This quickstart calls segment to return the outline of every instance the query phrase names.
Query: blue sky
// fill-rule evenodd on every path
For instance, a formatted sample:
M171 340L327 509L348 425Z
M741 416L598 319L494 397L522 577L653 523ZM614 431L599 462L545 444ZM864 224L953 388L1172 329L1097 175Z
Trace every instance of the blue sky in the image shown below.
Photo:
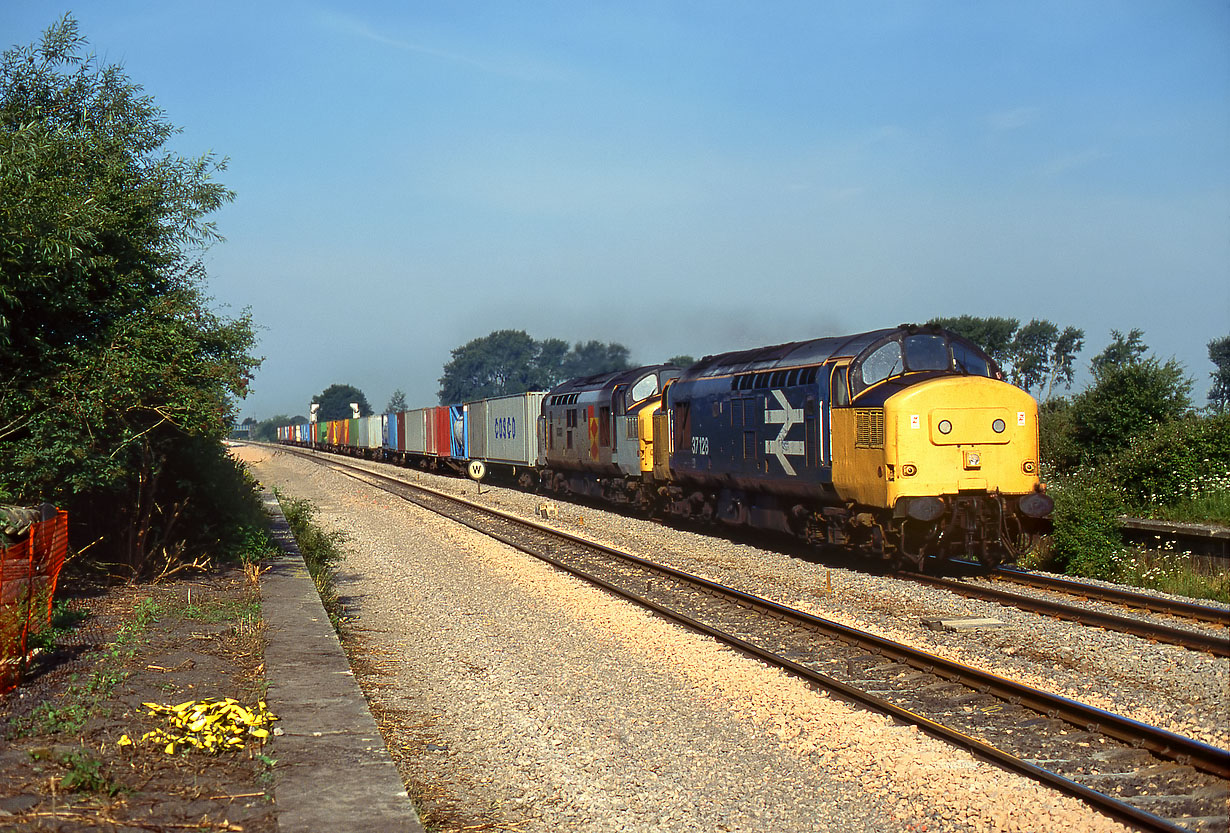
M121 64L183 130L174 147L187 156L212 150L230 160L220 179L238 194L215 218L227 240L206 253L212 295L233 313L249 307L260 328L259 354L266 357L242 416L303 413L311 396L333 383L356 384L378 410L399 387L412 405L432 404L449 350L495 329L524 329L536 338L618 340L644 363L963 314L1042 318L1086 330L1082 368L1117 329L1141 328L1156 355L1185 363L1201 402L1208 388L1207 341L1230 333L1230 4L1224 0L1156 2L361 2L341 3L82 0L69 6L35 0L0 3L0 42L27 43L69 9L101 59Z

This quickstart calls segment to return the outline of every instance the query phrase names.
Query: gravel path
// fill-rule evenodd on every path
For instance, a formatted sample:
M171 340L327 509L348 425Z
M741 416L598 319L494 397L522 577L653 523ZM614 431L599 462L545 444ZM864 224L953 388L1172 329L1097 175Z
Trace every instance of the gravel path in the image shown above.
M893 722L819 694L786 675L594 590L522 554L343 477L282 453L251 453L258 478L318 506L321 524L350 536L340 584L359 645L355 666L399 765L426 812L446 830L478 825L517 830L980 830L1122 830L1083 806ZM560 502L560 524L817 613L871 627L904 641L926 641L934 650L1003 669L1005 660L1039 676L1055 675L1087 699L1083 681L1109 693L1115 686L1085 677L1077 627L1022 614L1028 622L970 637L922 630L918 616L981 615L988 606L1005 622L1013 612L880 577L832 569L833 595L824 595L826 568L795 558ZM1143 708L1176 709L1172 683L1154 679L1146 665L1138 673ZM484 486L483 500L528 513L542 498ZM406 476L474 496L475 484L405 472ZM1073 667L1037 659L1053 645L1074 650ZM1225 722L1224 681L1218 706L1209 727ZM1141 653L1172 651L1144 644ZM1184 659L1168 656L1162 668Z

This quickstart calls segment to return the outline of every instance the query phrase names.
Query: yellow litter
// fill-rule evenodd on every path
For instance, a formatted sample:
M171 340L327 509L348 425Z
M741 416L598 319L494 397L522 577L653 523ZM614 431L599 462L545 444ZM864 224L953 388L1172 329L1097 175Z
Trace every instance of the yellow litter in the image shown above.
M250 738L261 745L270 733L267 727L278 718L269 711L264 701L259 701L255 709L248 709L233 698L190 701L173 706L144 703L148 715L167 718L168 728L151 730L135 742L125 733L116 743L122 748L137 743L165 744L164 752L171 756L179 749L191 748L211 753L232 749L242 749Z

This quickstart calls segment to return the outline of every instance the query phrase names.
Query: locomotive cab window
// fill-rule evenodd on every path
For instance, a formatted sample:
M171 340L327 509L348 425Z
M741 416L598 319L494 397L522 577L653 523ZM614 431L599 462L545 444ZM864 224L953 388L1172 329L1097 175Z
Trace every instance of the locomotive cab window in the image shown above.
M830 386L832 405L836 407L845 407L849 405L850 399L847 377L848 365L839 365L832 370Z
M633 403L638 402L652 396L658 392L658 380L656 374L649 374L638 381L631 389L628 402L630 406Z
M855 397L864 389L884 380L907 373L928 372L945 372L1002 378L996 365L988 356L967 340L949 337L940 332L911 333L903 337L894 336L883 342L873 345L850 365L849 394Z
M870 355L862 361L859 369L862 385L866 387L903 372L904 368L901 351L901 345L895 340L883 344Z
M979 350L972 345L953 340L951 344L954 369L960 372L985 377L993 377L989 358Z
M912 335L905 338L905 349L906 369L913 372L929 370L949 370L949 356L946 340L943 335Z

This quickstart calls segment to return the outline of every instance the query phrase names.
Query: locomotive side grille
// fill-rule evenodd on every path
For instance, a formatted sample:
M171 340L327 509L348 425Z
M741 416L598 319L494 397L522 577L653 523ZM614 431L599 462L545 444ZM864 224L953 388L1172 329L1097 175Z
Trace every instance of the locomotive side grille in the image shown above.
M882 409L855 409L856 429L856 446L867 448L882 448L884 444L884 413Z

